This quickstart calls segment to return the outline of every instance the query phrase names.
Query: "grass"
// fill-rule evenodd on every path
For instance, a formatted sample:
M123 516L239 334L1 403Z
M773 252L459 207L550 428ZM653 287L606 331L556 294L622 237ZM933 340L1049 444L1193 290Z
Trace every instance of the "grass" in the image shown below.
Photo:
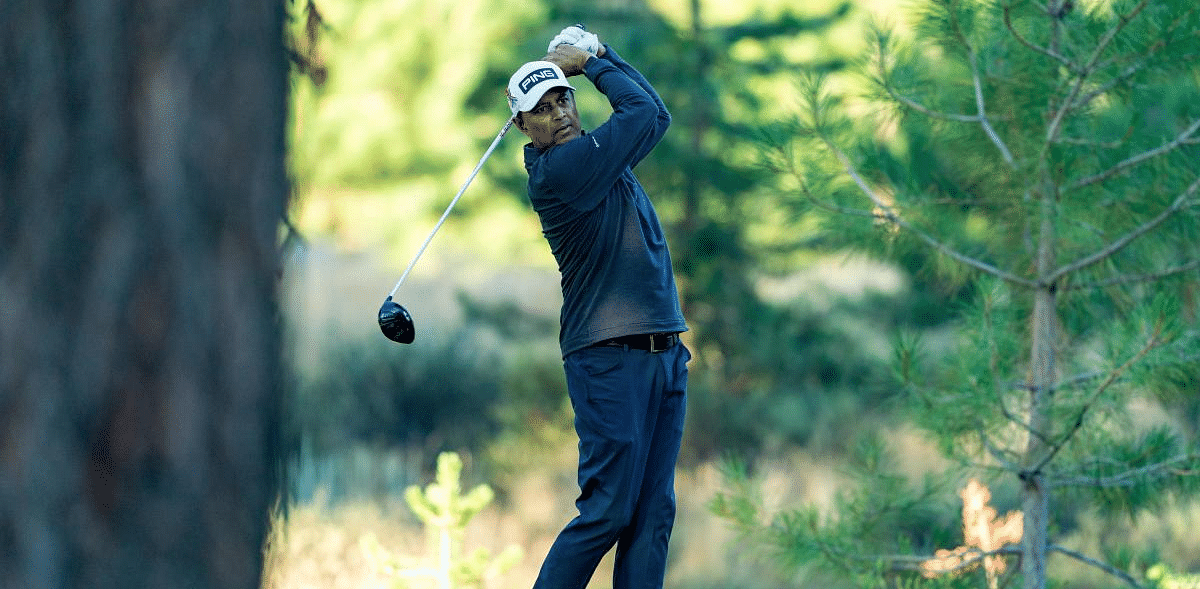
M405 504L399 488L344 489L333 494L318 480L315 492L274 515L264 574L264 589L393 589L404 586L371 565L361 543L371 536L392 553L428 560L426 531ZM530 451L545 458L541 465L507 477L505 487L497 487L498 498L469 523L464 540L465 553L482 548L495 555L515 543L525 555L510 571L488 578L480 589L523 589L532 585L543 557L560 528L573 516L574 485L573 438ZM761 557L737 539L725 522L710 514L705 506L723 484L715 464L706 462L680 469L677 475L678 511L668 567L667 586L677 589L761 589L775 587ZM1143 567L1169 561L1180 574L1200 570L1200 538L1190 532L1200 526L1200 502L1175 503L1158 515L1116 522L1085 516L1076 530L1063 540L1065 546L1099 556L1125 549ZM755 471L767 512L809 503L828 510L842 483L840 458L794 449L775 459L758 461ZM906 429L886 433L904 451L901 457L911 477L937 465L928 462L930 448ZM1106 587L1110 581L1073 561L1054 559L1054 575L1076 587ZM602 562L588 588L611 589L612 554ZM344 455L360 457L343 465L361 471L363 448ZM405 468L396 461L382 455L377 468ZM341 486L353 478L331 476L327 460L320 467Z
M360 543L372 536L390 552L428 560L425 531L403 502L400 493L337 493L342 499L333 502L328 491L318 490L311 499L291 504L275 514L267 552L264 589L351 588L397 588L394 579L372 567ZM542 559L560 528L573 516L573 501L577 490L573 482L573 465L551 464L541 469L529 471L514 479L511 488L501 490L503 499L494 502L469 523L464 541L466 553L482 547L495 555L512 543L522 547L525 556L513 569L485 581L484 589L504 589L532 586ZM669 569L669 585L676 587L699 587L715 578L731 578L740 575L730 533L719 520L708 515L704 506L721 482L711 464L679 472L677 483L679 506ZM602 562L589 587L595 589L611 588L612 554Z

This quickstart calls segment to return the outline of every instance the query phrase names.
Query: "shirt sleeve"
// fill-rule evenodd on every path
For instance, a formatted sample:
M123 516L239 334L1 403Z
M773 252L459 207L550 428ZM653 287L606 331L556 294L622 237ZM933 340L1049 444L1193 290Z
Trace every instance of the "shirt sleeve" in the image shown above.
M660 127L660 137L664 134L671 122L671 116L665 104L647 79L636 69L622 58L611 46L605 45L605 54L603 58L609 61L638 84L654 101L658 109L656 124ZM637 163L649 153L649 149L637 156L633 165Z

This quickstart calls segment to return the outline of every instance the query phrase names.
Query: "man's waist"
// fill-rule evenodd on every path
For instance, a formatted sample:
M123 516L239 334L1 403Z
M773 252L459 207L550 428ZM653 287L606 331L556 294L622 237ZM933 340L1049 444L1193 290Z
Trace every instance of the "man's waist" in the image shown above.
M596 343L591 347L624 347L630 349L643 350L656 353L670 349L679 343L678 332L661 332L659 333L646 333L620 336L606 339Z
M635 319L626 317L624 321L594 319L580 321L577 314L565 313L560 317L562 324L559 336L560 346L564 357L575 351L595 346L613 339L628 336L641 337L641 334L678 334L689 330L684 320L676 311L672 313L663 313L657 318L649 318ZM605 327L587 327L605 325Z

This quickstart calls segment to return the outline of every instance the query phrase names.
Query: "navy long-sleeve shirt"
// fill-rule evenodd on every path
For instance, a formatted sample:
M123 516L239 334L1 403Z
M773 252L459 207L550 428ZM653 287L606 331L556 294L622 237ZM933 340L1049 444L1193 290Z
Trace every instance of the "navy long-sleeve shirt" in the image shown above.
M604 124L566 143L541 150L527 144L524 153L529 180L528 193L560 270L563 302L560 318L560 345L563 356L606 339L631 334L686 331L675 284L668 247L654 208L632 170L663 137L672 116L647 80L607 45L605 57L588 59L583 73L609 101L614 112Z

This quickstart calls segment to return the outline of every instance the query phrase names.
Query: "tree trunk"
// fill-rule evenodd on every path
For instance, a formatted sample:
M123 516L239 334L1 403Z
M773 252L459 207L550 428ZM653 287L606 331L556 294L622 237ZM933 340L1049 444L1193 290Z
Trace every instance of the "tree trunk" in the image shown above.
M696 165L705 160L703 138L710 124L709 99L706 93L711 59L705 35L702 3L698 0L692 0L690 4L691 12L691 33L695 48L693 72L695 82L692 86L692 101L693 112L690 113L689 144ZM683 211L680 223L683 235L694 236L701 223L700 205L703 176L699 174L689 173L685 179L683 194Z
M1022 570L1025 589L1046 589L1046 566L1049 520L1049 496L1044 477L1037 466L1048 450L1047 442L1053 434L1051 414L1056 376L1056 345L1058 320L1056 304L1057 285L1046 281L1057 264L1057 232L1056 227L1057 191L1053 176L1044 168L1040 199L1040 225L1037 238L1036 266L1039 284L1035 291L1031 330L1031 354L1027 386L1030 393L1029 434L1024 458L1023 493L1023 543ZM1050 50L1057 52L1061 41L1061 21L1056 16L1050 16ZM1062 13L1060 6L1070 0L1049 0L1050 15ZM1047 104L1047 113L1055 112L1055 104ZM1056 137L1046 137L1049 143Z
M287 62L282 45L282 3L275 0L147 1L100 0L0 1L0 368L0 588L257 588L274 479L281 372L278 329L276 232L288 195L284 161Z
M690 5L692 48L690 69L696 83L689 88L692 108L687 119L689 155L692 159L691 169L686 172L681 192L682 210L674 231L686 242L695 242L702 223L700 203L703 175L693 172L704 159L703 139L708 123L707 106L704 87L710 61L704 33L702 6L699 0L691 0ZM693 317L697 301L695 278L699 266L693 247L684 247L672 252L676 264L691 281L681 293L681 309L684 317ZM700 355L705 353L699 348L696 353Z
M1023 493L1024 530L1022 564L1025 589L1044 589L1046 581L1046 565L1049 507L1049 498L1043 475L1037 467L1048 451L1046 440L1052 435L1052 418L1051 413L1056 375L1056 331L1058 323L1056 308L1056 286L1040 280L1040 286L1035 290L1031 329L1031 351L1029 376L1026 384L1030 392L1029 433L1024 460ZM1048 183L1042 198L1041 223L1038 236L1037 267L1039 277L1049 276L1056 264L1054 206L1054 190Z

